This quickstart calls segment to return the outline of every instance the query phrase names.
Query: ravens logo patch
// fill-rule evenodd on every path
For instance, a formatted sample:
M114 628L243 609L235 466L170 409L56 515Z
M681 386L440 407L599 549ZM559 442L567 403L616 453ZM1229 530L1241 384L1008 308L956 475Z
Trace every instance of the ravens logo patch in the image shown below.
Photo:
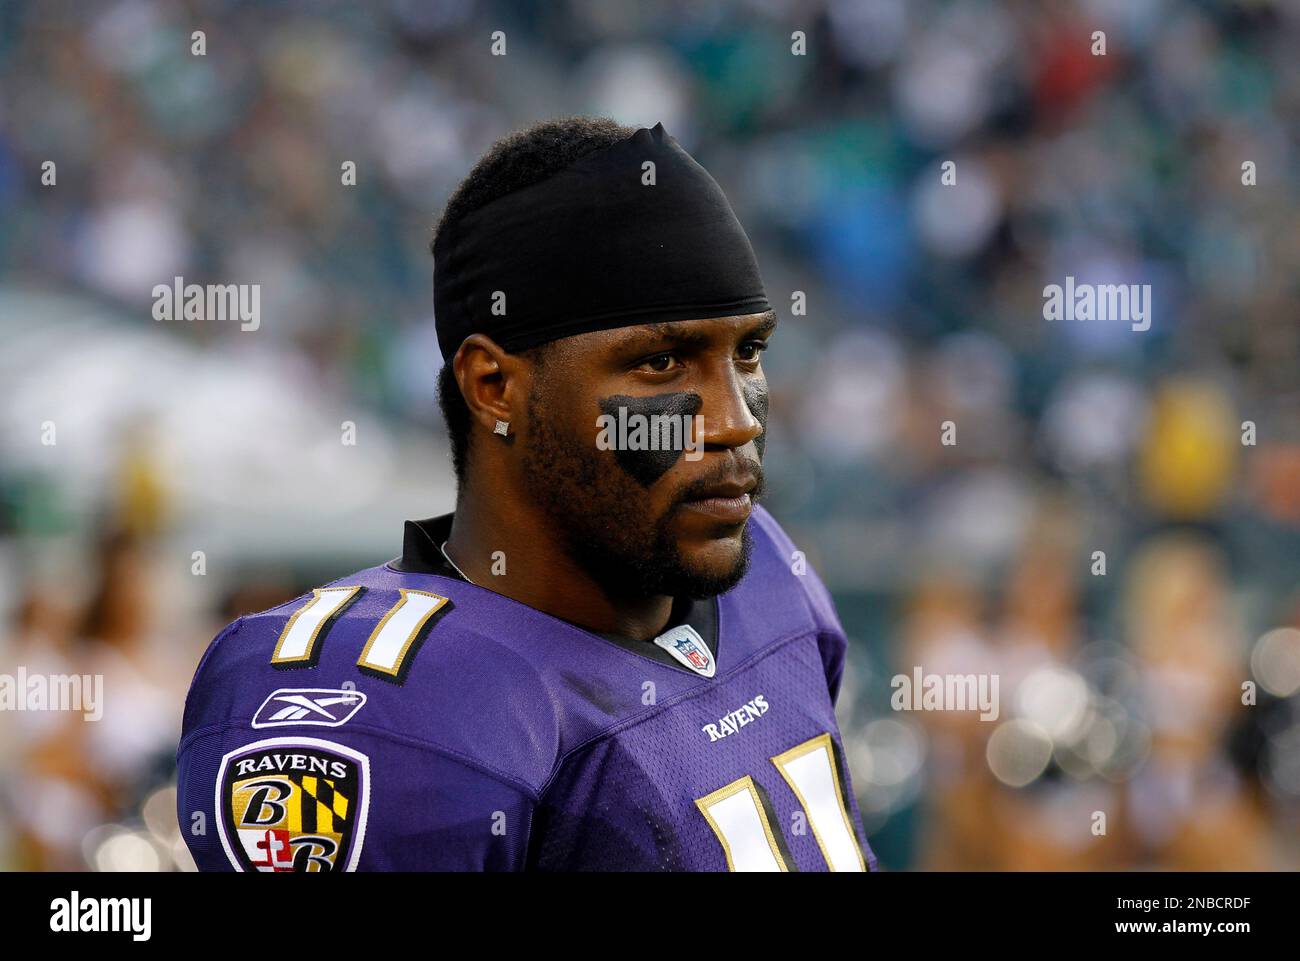
M237 870L268 872L322 872L355 870L363 844L369 795L369 766L367 756L345 746L316 738L288 737L257 741L224 756L217 778L216 804L221 840L227 856Z

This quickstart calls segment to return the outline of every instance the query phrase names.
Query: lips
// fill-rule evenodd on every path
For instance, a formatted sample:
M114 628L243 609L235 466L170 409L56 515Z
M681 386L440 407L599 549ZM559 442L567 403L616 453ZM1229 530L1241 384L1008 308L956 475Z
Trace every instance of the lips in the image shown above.
M687 510L697 513L704 514L724 522L738 524L746 521L752 510L752 501L748 493L734 498L723 498L717 497L685 501L683 507Z
M739 524L748 519L753 507L751 493L757 486L757 478L750 477L744 479L710 484L691 492L691 497L682 501L682 507L694 513L702 514L726 523Z

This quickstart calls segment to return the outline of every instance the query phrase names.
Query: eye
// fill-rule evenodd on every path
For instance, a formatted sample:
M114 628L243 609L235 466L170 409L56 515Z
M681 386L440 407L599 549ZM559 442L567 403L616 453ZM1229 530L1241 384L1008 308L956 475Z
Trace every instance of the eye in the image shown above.
M739 359L745 362L755 362L759 360L761 353L768 348L768 342L759 340L751 340L741 344L738 350Z
M676 356L669 352L664 352L645 358L639 365L639 369L647 369L653 372L661 373L671 371L676 364L677 360Z

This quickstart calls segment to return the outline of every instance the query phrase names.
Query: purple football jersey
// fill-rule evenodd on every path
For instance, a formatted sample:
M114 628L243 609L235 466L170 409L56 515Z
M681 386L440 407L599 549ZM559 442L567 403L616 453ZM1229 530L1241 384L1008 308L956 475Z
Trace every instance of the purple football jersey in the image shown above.
M749 522L754 548L749 572L734 589L714 599L676 605L671 625L657 640L639 642L596 634L462 580L446 569L436 549L450 527L451 516L407 524L403 558L347 576L269 611L241 618L217 635L198 667L187 701L179 753L179 821L199 869L259 871L402 870L874 870L833 716L846 641L827 591L813 572L792 573L793 545L768 513L757 507Z

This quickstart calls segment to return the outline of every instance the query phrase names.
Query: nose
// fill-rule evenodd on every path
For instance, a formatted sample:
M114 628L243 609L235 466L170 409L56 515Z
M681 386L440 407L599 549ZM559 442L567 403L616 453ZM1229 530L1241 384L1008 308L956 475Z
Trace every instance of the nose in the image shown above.
M729 363L724 370L718 372L701 391L703 403L700 413L704 416L704 450L738 449L757 439L764 431L763 424L751 409L746 399L746 381Z

